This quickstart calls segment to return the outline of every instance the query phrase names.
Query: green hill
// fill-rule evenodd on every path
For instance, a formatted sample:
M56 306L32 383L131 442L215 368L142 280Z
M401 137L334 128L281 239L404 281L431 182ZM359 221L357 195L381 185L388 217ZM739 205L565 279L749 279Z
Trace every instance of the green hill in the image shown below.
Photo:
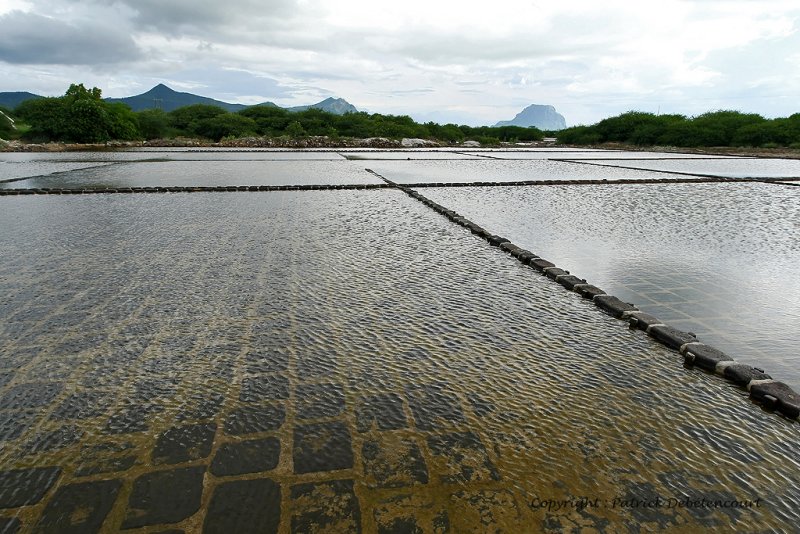
M252 106L230 103L190 93L176 91L163 84L158 84L147 92L137 95L121 98L106 98L105 101L111 103L123 103L127 105L134 111L142 111L148 109L161 109L166 112L190 105L201 104L217 106L230 112L237 112ZM357 108L343 99L330 97L313 105L291 107L286 109L293 112L304 111L308 109L319 109L333 114L342 115L346 113L358 112ZM43 97L27 92L0 92L0 106L12 110L23 101ZM271 102L265 102L256 105L260 106L279 107Z

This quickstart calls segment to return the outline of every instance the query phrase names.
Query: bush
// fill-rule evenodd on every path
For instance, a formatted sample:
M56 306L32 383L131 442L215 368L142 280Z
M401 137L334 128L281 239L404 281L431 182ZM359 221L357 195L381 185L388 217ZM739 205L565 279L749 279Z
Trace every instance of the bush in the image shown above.
M213 140L218 141L225 137L241 137L249 135L255 135L257 127L256 122L251 119L237 114L229 113L224 113L212 118L202 120L198 122L195 131L196 134Z
M277 136L281 135L290 122L290 112L282 108L275 106L260 105L251 107L237 113L241 116L253 120L257 126L255 130L259 135L268 136Z
M223 109L214 105L194 104L176 109L168 113L169 125L186 135L203 135L198 132L201 121L219 116L228 113Z
M302 137L306 135L306 133L303 127L299 121L293 121L287 126L285 130L285 134L292 138L298 138Z
M95 143L116 139L127 140L139 138L138 122L134 113L124 104L112 104L104 102L101 97L101 91L97 88L88 89L81 84L72 84L63 97L32 99L22 103L14 110L20 118L30 125L30 130L25 134L25 138L40 141L62 141L84 143Z
M0 109L0 137L7 138L16 133L16 128L15 130L14 124L11 119L11 113L3 109Z
M167 137L169 129L169 119L166 113L160 109L149 109L136 113L136 118L138 123L140 135L147 140L163 138Z
M593 126L575 126L559 131L557 138L558 142L566 144L587 145L596 144L600 142L600 135Z

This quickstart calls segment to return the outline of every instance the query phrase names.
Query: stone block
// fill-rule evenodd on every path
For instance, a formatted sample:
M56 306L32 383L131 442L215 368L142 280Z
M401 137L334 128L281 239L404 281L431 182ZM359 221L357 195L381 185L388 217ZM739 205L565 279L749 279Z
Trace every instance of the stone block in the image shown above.
M46 506L36 526L36 532L60 534L95 532L102 532L102 526L116 499L122 484L121 480L102 480L97 481L73 484L60 487Z
M539 257L532 252L523 250L523 251L519 253L516 257L519 261L526 265L527 265L533 260Z
M53 485L61 474L61 469L57 467L36 467L38 468L17 469L6 471L0 471L0 508L13 508L38 503L46 493Z
M274 469L278 465L280 454L280 441L274 437L231 442L222 444L216 454L211 465L211 472L217 476L226 476L260 472Z
M421 430L436 430L457 424L467 423L459 400L454 394L444 391L437 384L414 387L407 389L407 397L417 428Z
M353 453L350 433L344 423L335 421L331 422L296 426L294 433L293 455L294 465L294 472L298 474L323 471L331 471L341 469L348 469L353 467Z
M220 484L214 490L208 509L202 531L207 534L227 534L234 533L273 534L278 532L281 514L281 493L280 486L272 480L266 479L257 479L253 480L239 480Z
M721 351L710 346L700 343L692 343L685 346L683 353L687 364L696 366L714 372L718 363L725 361L733 361L733 359Z
M166 523L176 523L189 517L199 510L203 488L204 466L196 466L146 473L134 480L132 491L129 498L127 512L121 528L127 529Z
M265 400L283 400L289 398L289 382L286 376L278 374L272 374L245 378L242 383L240 394L240 400L243 402L261 402Z
M430 473L438 475L441 482L445 483L466 484L480 482L486 482L499 480L499 474L489 458L486 449L477 434L470 432L457 432L448 434L428 437L428 446L433 456Z
M171 428L159 436L152 454L153 464L174 464L197 460L207 457L210 453L216 431L216 423L183 426Z
M586 283L586 279L581 279L576 276L572 275L563 275L556 278L556 281L561 285L570 290L573 290L576 285Z
M617 318L622 318L625 312L639 311L634 305L622 301L616 297L611 295L598 295L593 298L595 305Z
M775 409L790 418L797 419L800 415L800 395L785 383L775 381L759 384L753 384L750 388L750 396L766 405L771 409Z
M5 534L17 534L21 530L22 525L18 518L14 517L0 517L0 533ZM0 190L0 194L2 194L2 190Z
M773 378L762 370L745 364L735 363L725 367L723 375L728 379L739 385L744 386L750 383L751 380L767 380Z
M513 255L514 255L515 251L519 251L522 250L521 248L509 241L506 242L502 243L501 243L499 247L500 249Z
M291 520L291 529L292 533L331 532L345 532L353 534L361 533L361 522L359 501L354 491L354 485L352 480L335 480L325 482L300 484L292 486L290 493L292 515Z
M295 396L296 414L299 419L310 419L336 416L343 412L345 405L344 391L341 385L329 383L322 383L320 384L302 384L297 386Z
M544 268L544 272L547 277L553 280L558 280L556 279L560 276L570 275L568 271L561 269L557 267Z
M529 261L529 265L538 271L542 272L546 269L555 267L554 264L542 258L534 258Z
M402 438L392 434L381 434L378 438L365 441L362 447L362 457L366 486L373 488L403 487L418 484L426 484L428 480L428 472L419 447L414 441Z
M27 383L19 384L10 388L0 399L0 405L3 409L10 410L41 407L50 403L60 394L63 389L63 384L56 382L49 383Z
M394 430L407 427L406 416L404 412L402 400L399 395L392 393L386 393L367 396L360 399L355 411L356 421L356 425L358 432L365 432L375 427L379 430Z
M238 435L277 430L285 423L285 408L281 405L264 405L262 406L247 406L238 408L232 411L225 422L224 428L226 433L230 435Z
M577 284L573 289L580 294L585 298L592 299L596 296L601 295L606 295L605 291L591 284Z
M509 241L508 239L497 235L491 235L488 239L490 245L499 247L500 245Z
M627 319L628 319L630 327L645 331L650 327L655 325L664 324L661 320L654 316L640 311L625 314Z
M667 325L655 325L647 329L647 333L652 337L663 344L671 348L678 350L685 344L688 343L696 342L697 338L691 334L674 328Z

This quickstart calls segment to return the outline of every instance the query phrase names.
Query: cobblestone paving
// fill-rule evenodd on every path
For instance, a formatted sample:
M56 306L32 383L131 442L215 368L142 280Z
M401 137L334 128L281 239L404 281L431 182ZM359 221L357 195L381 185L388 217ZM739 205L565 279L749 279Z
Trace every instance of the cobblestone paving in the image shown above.
M791 530L799 520L798 425L763 411L718 377L681 367L679 356L620 323L396 190L206 194L39 196L0 199L0 514L0 531L75 532L503 532L660 529L677 532L713 528L753 531ZM686 497L724 502L762 499L745 508L668 507L666 499ZM644 507L655 499L664 499L665 506Z

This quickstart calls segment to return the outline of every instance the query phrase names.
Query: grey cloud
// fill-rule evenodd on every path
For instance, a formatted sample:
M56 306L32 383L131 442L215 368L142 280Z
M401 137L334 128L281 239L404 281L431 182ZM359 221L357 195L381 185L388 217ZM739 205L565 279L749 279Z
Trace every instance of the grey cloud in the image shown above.
M112 0L94 0L94 4L127 8L132 15L132 22L139 28L155 30L168 35L180 35L187 33L197 35L207 32L213 34L224 28L229 28L234 32L238 30L243 31L267 20L279 21L291 18L297 10L297 0L231 0L224 2L216 0ZM83 4L85 0L80 1L70 0L75 4Z
M0 17L0 60L8 63L19 64L101 65L106 65L138 59L142 54L128 33L98 21L88 20L76 20L67 22L31 13L13 11Z

